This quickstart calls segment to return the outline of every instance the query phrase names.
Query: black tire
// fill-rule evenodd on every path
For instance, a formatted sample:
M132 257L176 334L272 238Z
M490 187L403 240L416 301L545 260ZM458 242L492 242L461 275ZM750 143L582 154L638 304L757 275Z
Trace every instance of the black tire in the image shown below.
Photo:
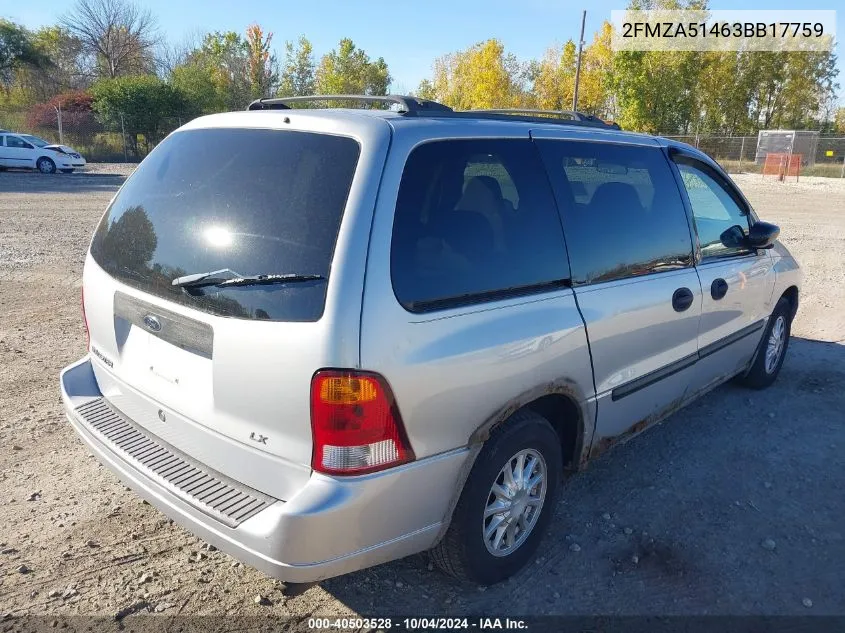
M36 167L41 173L46 174L52 174L56 173L56 166L53 160L48 157L40 157L36 162Z
M431 551L432 559L442 571L459 579L472 581L482 585L495 584L516 573L532 559L554 512L563 468L560 438L546 419L532 411L526 409L517 412L505 423L495 430L483 447L475 462L454 511L450 525L442 540ZM506 555L496 556L489 550L484 538L485 510L492 497L492 488L504 467L521 452L528 449L539 453L545 463L546 490L537 516L523 541Z
M791 330L792 312L792 307L789 301L782 297L777 303L764 332L754 363L748 373L739 379L740 383L748 388L763 389L771 385L777 377L781 369L787 352ZM773 332L778 326L778 321L782 319L783 339L779 349L777 358L772 362L767 362L768 356L767 352Z

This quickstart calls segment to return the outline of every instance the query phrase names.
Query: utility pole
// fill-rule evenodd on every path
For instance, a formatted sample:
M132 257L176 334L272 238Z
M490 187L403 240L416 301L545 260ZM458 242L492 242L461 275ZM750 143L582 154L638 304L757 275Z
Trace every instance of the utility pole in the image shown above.
M58 127L59 143L63 145L63 133L62 118L61 105L54 107L55 112L56 110Z
M573 105L572 107L573 111L577 111L580 75L582 55L584 40L584 35L586 15L586 10L582 10L582 20L578 48L576 67L575 83L573 99Z

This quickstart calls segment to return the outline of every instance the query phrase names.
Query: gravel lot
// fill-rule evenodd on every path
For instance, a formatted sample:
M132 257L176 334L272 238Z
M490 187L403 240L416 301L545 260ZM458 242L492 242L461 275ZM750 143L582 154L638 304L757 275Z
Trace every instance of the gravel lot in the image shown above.
M286 597L277 583L202 543L138 499L89 455L64 419L57 390L58 370L85 353L79 301L81 266L91 231L128 168L92 166L86 174L46 176L27 173L0 173L0 446L0 614L98 615L160 613L239 615L310 615L469 614L845 614L845 495L845 415L845 180L806 179L785 185L753 175L736 178L761 216L782 226L782 238L805 268L805 288L788 356L778 383L765 393L725 385L655 428L608 453L566 483L555 521L536 564L509 582L484 590L460 584L433 570L424 554L298 590Z

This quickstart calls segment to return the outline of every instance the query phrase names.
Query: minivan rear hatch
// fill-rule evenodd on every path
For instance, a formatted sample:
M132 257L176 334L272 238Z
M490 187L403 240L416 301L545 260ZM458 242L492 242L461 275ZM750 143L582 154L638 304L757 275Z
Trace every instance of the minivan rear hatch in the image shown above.
M290 129L211 127L179 131L169 136L145 159L115 197L95 232L83 281L94 368L103 394L141 424L181 420L306 467L311 451L308 393L311 376L324 362L324 312L335 245L360 155L360 143L353 137Z

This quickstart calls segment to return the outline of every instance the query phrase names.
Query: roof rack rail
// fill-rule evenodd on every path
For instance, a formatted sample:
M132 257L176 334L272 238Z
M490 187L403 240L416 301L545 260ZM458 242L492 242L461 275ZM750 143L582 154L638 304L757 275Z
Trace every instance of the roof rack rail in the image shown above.
M575 111L531 109L483 109L456 111L446 105L430 100L401 95L363 95L343 94L341 95L313 95L256 99L248 105L248 110L292 109L292 104L326 101L362 103L385 103L398 105L396 112L405 116L420 116L495 120L574 125L620 130L619 124L604 121L595 116Z
M496 115L505 115L523 120L540 121L550 123L570 124L574 122L590 126L605 127L618 130L622 128L616 123L604 121L598 117L577 111L565 110L554 110L509 108L507 109L485 109L469 110L463 112Z
M506 114L536 116L555 116L560 118L567 117L572 120L590 120L591 116L576 111L560 110L530 109L506 108L504 109L474 109L469 111L474 112L478 112L494 114Z
M436 112L443 113L454 112L449 107L434 101L416 98L411 96L393 95L376 96L372 95L357 95L346 94L342 95L321 95L274 98L261 98L249 103L248 110L282 109L291 109L291 104L318 101L346 101L362 103L387 103L398 104L400 108L398 112L405 115L427 114Z

